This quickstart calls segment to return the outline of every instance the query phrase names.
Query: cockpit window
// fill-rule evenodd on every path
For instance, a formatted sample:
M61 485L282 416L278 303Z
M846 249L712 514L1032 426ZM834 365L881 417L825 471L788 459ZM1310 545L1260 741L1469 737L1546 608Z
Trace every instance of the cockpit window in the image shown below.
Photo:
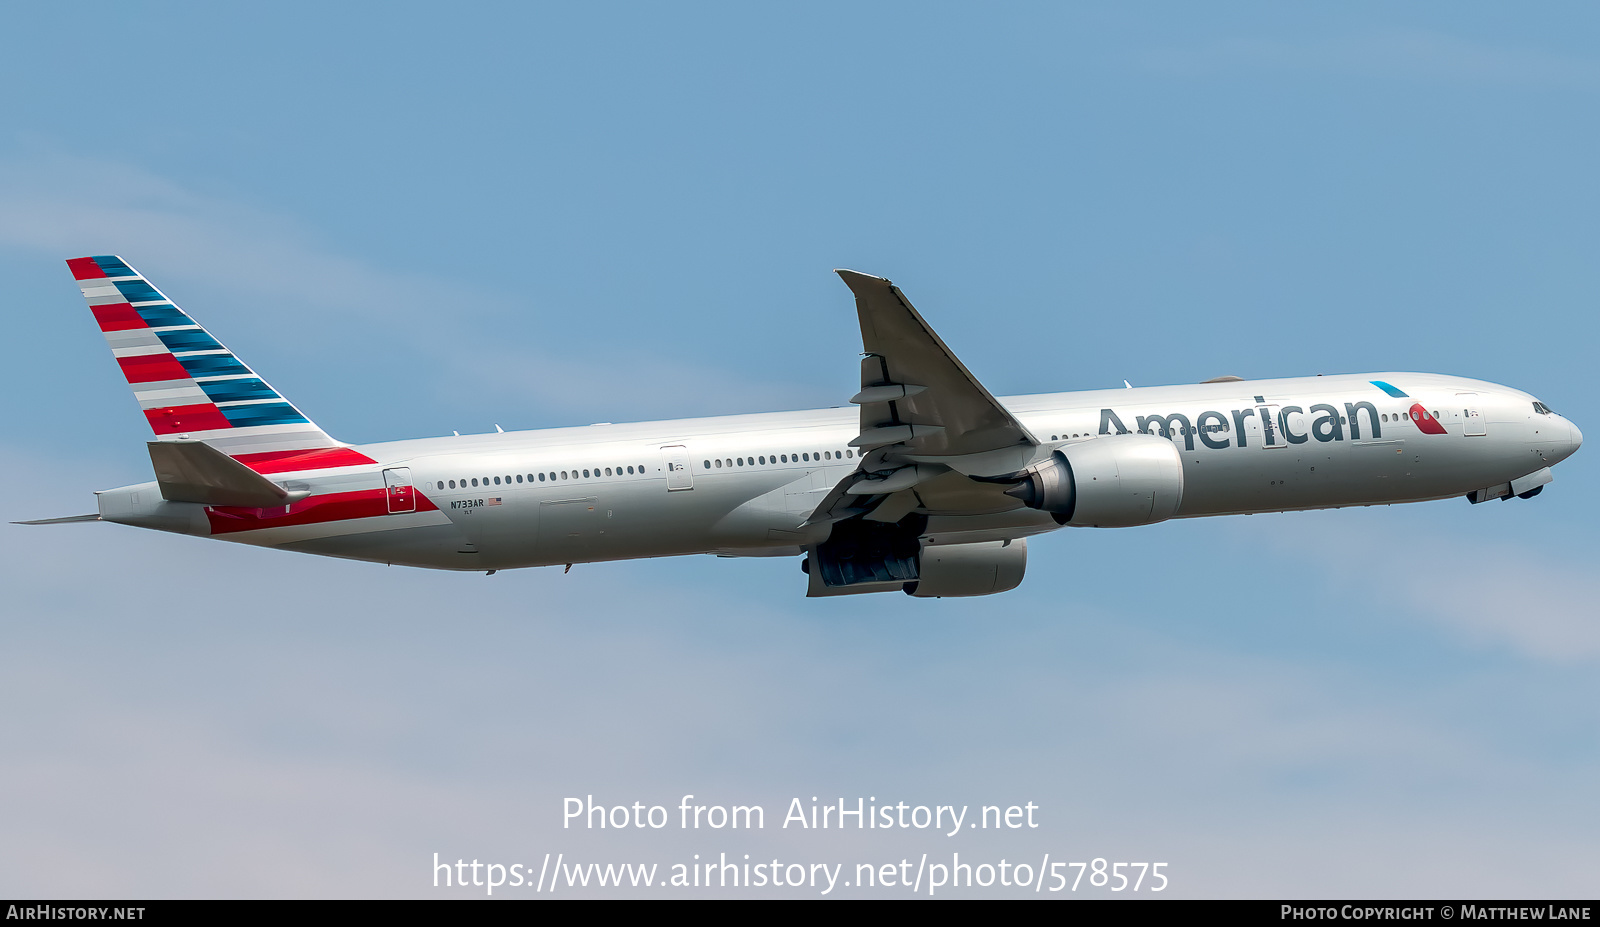
M1550 408L1541 402L1537 401L1533 401L1533 407L1535 411L1541 414L1556 414Z

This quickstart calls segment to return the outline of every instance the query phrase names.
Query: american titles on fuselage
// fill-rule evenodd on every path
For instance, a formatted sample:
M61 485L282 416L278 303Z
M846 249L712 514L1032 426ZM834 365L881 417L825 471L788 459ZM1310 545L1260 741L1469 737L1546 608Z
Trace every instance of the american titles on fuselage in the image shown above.
M1134 414L1135 428L1130 430L1114 408L1101 408L1098 435L1141 433L1182 439L1186 450L1195 450L1196 440L1208 448L1249 447L1249 424L1260 424L1258 439L1264 447L1285 447L1310 441L1329 442L1346 440L1362 440L1362 416L1367 421L1366 437L1381 440L1385 423L1395 427L1412 422L1422 434L1445 434L1441 413L1414 402L1405 412L1381 412L1371 401L1343 402L1343 411L1331 403L1315 403L1308 406L1268 404L1264 399L1261 405L1230 409L1227 413L1211 410L1199 412L1192 423L1184 412ZM1475 411L1464 407L1461 416L1470 421Z

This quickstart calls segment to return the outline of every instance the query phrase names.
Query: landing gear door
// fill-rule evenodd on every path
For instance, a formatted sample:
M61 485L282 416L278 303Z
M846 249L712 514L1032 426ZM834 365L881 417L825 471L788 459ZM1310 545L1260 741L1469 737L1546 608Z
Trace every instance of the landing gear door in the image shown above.
M661 448L663 459L667 474L667 491L693 490L693 482L689 454L685 446L667 446Z
M1478 396L1474 393L1457 393L1458 403L1463 410L1463 434L1467 436L1486 436L1486 424L1479 407Z
M416 511L415 490L412 481L409 468L391 468L383 471L386 490L387 509L390 514L408 513Z

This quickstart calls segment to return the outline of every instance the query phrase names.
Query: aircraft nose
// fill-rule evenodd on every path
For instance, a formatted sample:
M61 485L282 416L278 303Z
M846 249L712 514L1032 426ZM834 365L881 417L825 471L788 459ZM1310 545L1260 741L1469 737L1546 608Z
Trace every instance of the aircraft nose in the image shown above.
M1554 451L1556 456L1554 462L1563 460L1575 453L1582 443L1582 435L1579 429L1569 420L1562 417L1561 420L1567 432L1566 438L1562 440L1558 439L1552 442Z

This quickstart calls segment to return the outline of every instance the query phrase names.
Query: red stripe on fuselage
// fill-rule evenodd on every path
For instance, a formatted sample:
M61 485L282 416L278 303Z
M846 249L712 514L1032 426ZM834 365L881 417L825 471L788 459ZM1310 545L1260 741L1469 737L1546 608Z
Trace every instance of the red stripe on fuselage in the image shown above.
M81 280L88 279L104 278L108 276L90 256L81 258L71 259L66 260L75 279Z
M190 374L176 358L167 353L118 357L117 361L129 383L140 383L191 379Z
M376 464L375 460L349 448L338 447L276 451L236 455L235 459L261 474L317 469L345 467Z
M146 410L145 414L154 432L159 435L232 428L231 423L214 404L203 404L177 407L168 407Z
M1414 403L1410 408L1411 418L1420 431L1425 434L1444 434L1448 433L1440 423L1419 403Z
M128 302L91 306L90 308L102 332L121 331L148 327L147 323Z
M213 535L280 527L295 526L389 515L386 488L379 488L312 496L285 508L207 507L206 513ZM415 512L433 511L438 509L425 495L417 492Z

